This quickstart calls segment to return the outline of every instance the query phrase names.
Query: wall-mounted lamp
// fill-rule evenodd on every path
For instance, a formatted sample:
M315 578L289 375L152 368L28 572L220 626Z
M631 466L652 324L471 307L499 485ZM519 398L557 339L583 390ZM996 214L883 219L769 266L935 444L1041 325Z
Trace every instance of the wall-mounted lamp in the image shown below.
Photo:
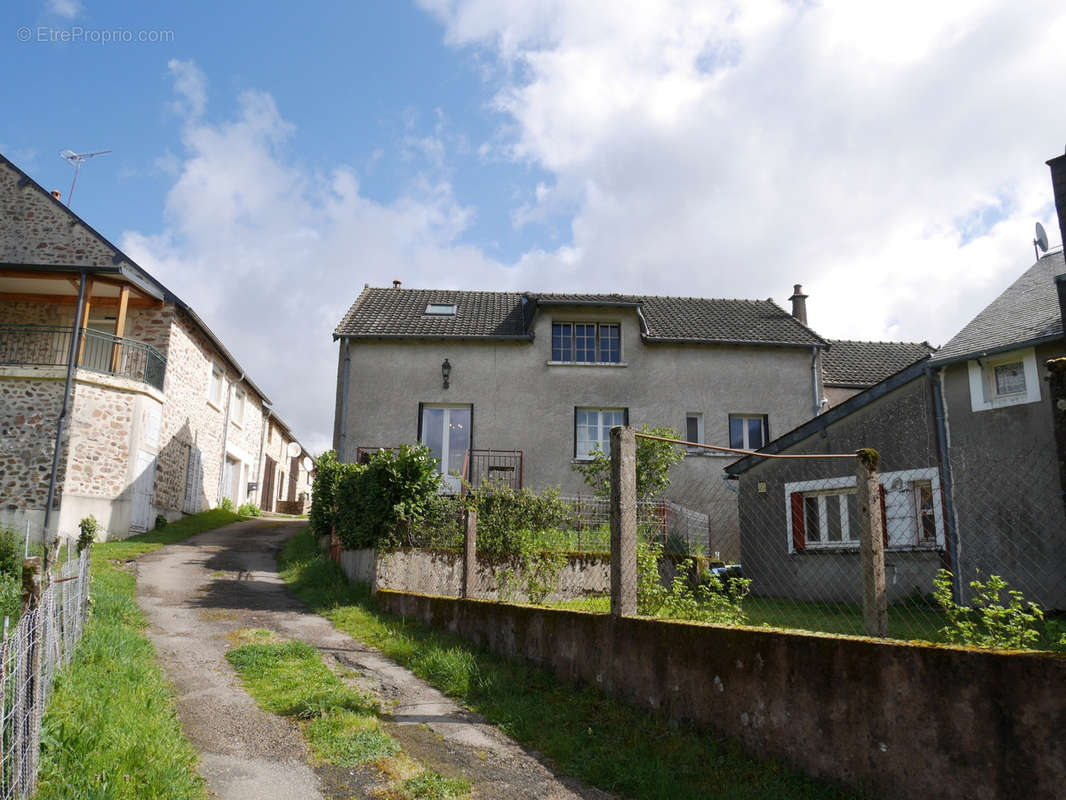
M441 371L443 383L443 389L449 389L449 381L451 370L451 365L448 359L446 357L441 366Z

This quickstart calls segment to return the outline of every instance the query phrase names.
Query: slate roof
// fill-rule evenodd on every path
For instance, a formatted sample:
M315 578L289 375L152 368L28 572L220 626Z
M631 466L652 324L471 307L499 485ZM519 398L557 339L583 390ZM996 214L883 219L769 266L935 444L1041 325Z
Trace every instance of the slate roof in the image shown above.
M647 341L802 346L825 346L827 342L771 301L734 300L606 294L503 293L466 291L375 288L367 287L335 328L334 337L379 338L531 338L531 325L536 305L559 305L637 307L642 318L643 336ZM429 303L456 304L456 316L430 316L424 312Z
M828 385L861 388L872 386L913 363L934 353L935 349L927 342L875 342L844 340L830 340L830 349L823 353L821 360L824 384Z
M1047 254L1041 258L939 350L930 362L934 364L963 360L970 356L999 351L1060 337L1064 334L1054 277L1066 271L1063 252Z

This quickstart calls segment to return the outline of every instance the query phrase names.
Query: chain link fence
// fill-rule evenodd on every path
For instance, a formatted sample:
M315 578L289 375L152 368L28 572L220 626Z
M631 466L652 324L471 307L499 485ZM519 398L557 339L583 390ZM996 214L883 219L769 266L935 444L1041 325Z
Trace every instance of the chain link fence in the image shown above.
M0 770L0 798L28 798L35 792L38 772L42 716L58 670L69 662L82 633L88 609L91 547L76 555L68 546L64 563L57 565L49 576L29 594L28 602L14 625L5 616L0 644Z

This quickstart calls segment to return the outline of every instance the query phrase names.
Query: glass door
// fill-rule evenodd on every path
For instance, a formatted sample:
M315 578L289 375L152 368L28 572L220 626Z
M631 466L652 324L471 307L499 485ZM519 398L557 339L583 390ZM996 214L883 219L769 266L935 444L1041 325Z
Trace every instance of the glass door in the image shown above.
M424 405L422 410L421 433L421 442L430 449L433 456L438 462L438 470L442 476L442 491L446 493L459 493L461 486L460 479L468 451L471 447L471 433L472 405L458 406Z

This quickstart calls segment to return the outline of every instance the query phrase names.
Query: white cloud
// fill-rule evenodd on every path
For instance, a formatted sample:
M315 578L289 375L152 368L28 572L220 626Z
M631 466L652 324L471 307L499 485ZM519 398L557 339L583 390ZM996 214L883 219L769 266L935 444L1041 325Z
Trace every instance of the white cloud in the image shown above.
M60 16L70 19L77 17L83 10L81 3L77 0L48 0L47 4L50 11Z
M166 202L167 229L159 233L125 232L122 249L196 309L274 402L276 411L314 451L327 448L331 442L337 348L331 341L332 330L366 282L385 287L395 277L415 286L448 285L463 288L502 285L513 274L472 248L454 244L469 222L472 211L457 201L448 182L426 178L415 181L390 204L375 203L362 196L356 171L342 164L323 174L303 168L286 150L295 128L281 116L271 96L261 92L244 92L232 119L214 125L201 117L207 93L191 92L197 102L184 104L183 154L177 161L169 154L160 157L159 166L177 172ZM179 96L189 98L189 76L195 76L194 88L206 85L196 65L187 62L171 68Z
M777 2L711 3L701 0L650 3L459 0L424 0L422 4L444 24L446 42L496 59L501 82L495 97L511 157L551 172L555 183L539 186L514 208L515 225L527 225L572 208L572 240L560 251L529 254L519 265L570 260L580 265L580 288L786 299L796 281L805 285L812 324L827 336L922 339L942 343L1029 264L1034 220L1055 231L1046 159L1062 151L1066 117L1057 80L1066 70L1066 52L1050 34L1066 25L1066 10L1059 3L930 2ZM991 227L972 224L989 204L1000 206L1003 217ZM557 267L536 282L562 277Z
M194 62L175 59L170 59L168 63L168 70L174 82L174 89L178 96L170 105L172 111L182 117L196 118L201 117L206 107L207 97L207 89L206 78Z

